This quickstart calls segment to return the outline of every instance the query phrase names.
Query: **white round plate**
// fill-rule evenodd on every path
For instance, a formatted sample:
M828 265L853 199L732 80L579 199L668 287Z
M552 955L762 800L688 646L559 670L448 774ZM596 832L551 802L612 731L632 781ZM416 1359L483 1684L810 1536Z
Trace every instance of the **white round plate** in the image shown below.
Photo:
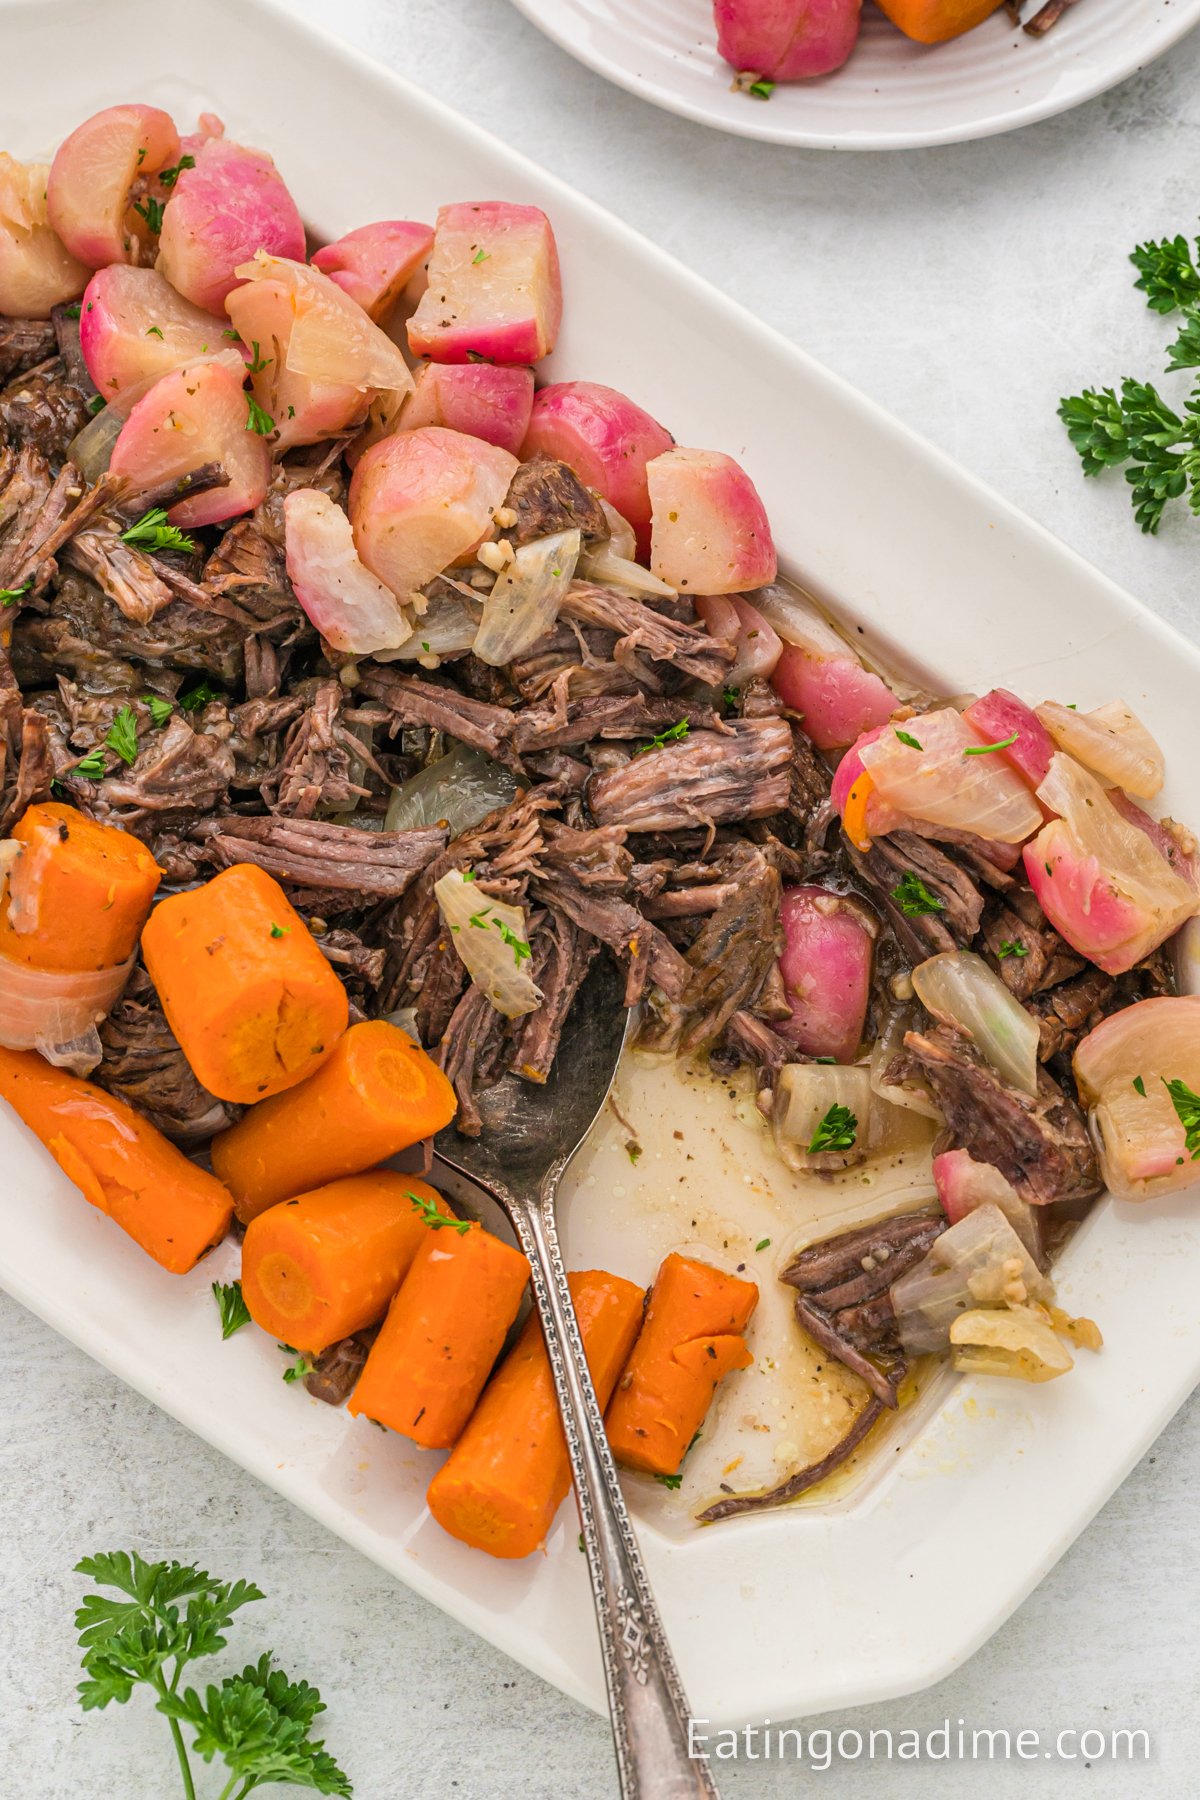
M791 145L835 149L890 149L934 145L990 136L1064 111L1113 86L1168 50L1200 20L1200 0L1078 0L1040 40L1012 27L1002 9L963 37L933 48L909 41L867 0L861 38L847 65L828 77L778 86L767 102L730 89L733 73L717 54L710 0L513 0L528 18L570 54L627 90L667 110L738 135ZM1024 19L1033 18L1041 0L1025 0Z

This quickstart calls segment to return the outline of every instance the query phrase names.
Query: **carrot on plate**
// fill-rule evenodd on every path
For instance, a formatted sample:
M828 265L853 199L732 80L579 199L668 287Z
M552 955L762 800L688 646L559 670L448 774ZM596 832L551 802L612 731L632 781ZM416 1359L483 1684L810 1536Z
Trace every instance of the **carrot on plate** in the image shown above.
M35 1133L86 1199L107 1215L170 1273L184 1273L227 1232L232 1212L232 1198L218 1180L195 1165L130 1106L106 1091L42 1060L36 1053L0 1049L0 1094Z
M453 1118L456 1106L452 1085L424 1050L398 1028L383 1019L351 1025L318 1071L299 1086L250 1110L237 1124L212 1139L211 1152L214 1169L234 1195L238 1218L246 1223L277 1202L376 1165L442 1128Z
M419 1179L383 1168L339 1180L280 1204L251 1220L242 1248L242 1293L253 1321L270 1334L304 1352L313 1354L379 1320L402 1282L429 1228L425 1215L430 1206L450 1221L456 1217L435 1190Z
M456 1227L431 1227L372 1347L348 1408L398 1432L425 1448L443 1448L454 1443L467 1423L518 1309L530 1273L527 1257L475 1223L462 1222Z
M614 1456L629 1467L659 1474L675 1474L707 1412L717 1386L729 1371L747 1366L753 1360L741 1335L758 1301L758 1286L700 1261L671 1252L662 1263L650 1297L645 1322L607 1412L606 1429Z
M95 822L71 806L49 801L28 807L14 828L11 840L20 847L8 869L6 901L0 905L0 955L37 969L80 973L107 969L126 963L135 949L162 874L148 848L124 830Z
M431 1514L449 1534L498 1558L515 1559L530 1555L544 1540L571 1485L571 1467L550 1363L538 1315L533 1312L481 1399L451 1454L430 1483L427 1496ZM580 1271L567 1275L588 1363L602 1413L631 1348L642 1319L644 1292L637 1284L603 1271Z
M918 42L929 44L941 43L971 30L998 9L1004 0L878 0L882 11L904 34Z
M195 1075L218 1099L249 1104L293 1087L316 1069L346 1028L349 1008L345 990L276 880L252 863L242 863L224 871L199 888L169 896L154 910L142 934L143 956L170 1025Z

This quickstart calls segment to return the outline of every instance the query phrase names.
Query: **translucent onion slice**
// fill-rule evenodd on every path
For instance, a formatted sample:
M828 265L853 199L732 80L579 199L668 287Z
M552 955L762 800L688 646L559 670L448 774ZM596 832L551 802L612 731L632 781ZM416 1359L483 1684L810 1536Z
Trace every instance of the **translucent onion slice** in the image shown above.
M747 596L748 600L767 621L784 642L795 645L820 658L860 661L857 654L807 595L779 584L772 584L755 590Z
M696 596L695 607L711 635L733 642L736 650L735 660L725 678L725 685L736 688L752 679L770 677L783 651L783 642L763 614L740 595Z
M1020 1198L998 1168L989 1163L976 1161L966 1149L956 1147L933 1158L933 1176L939 1199L950 1223L956 1224L969 1213L986 1204L996 1205L1016 1231L1031 1254L1040 1263L1045 1260L1040 1254L1039 1233L1032 1206Z
M1039 1269L1010 1223L995 1204L986 1204L970 1212L938 1238L919 1264L900 1278L889 1291L903 1346L910 1355L944 1352L949 1347L951 1327L957 1319L977 1307L1004 1307L1010 1298L1015 1302L1053 1299L1053 1285Z
M128 981L133 959L101 971L64 972L39 970L0 954L0 1045L13 1050L37 1050L50 1062L88 1075L101 1059L101 1046L95 1028L116 1002Z
M901 740L893 729L857 746L861 762L871 776L880 799L899 811L931 824L969 831L982 838L1021 844L1040 827L1043 815L1022 779L998 753L983 750L985 743L954 708L941 708L906 721L905 735L918 741L919 749Z
M403 785L393 789L383 826L386 831L406 830L433 825L445 820L454 839L515 797L519 785L513 775L481 753L458 744L448 754L428 765Z
M912 971L913 986L923 1005L935 1018L962 1031L1001 1077L1030 1096L1036 1095L1038 1083L1038 1053L1040 1034L1036 1020L1024 1009L989 965L973 952L956 951L939 954L923 962Z
M359 388L397 390L406 394L412 391L412 376L398 347L347 293L319 269L284 257L271 256L260 250L251 261L237 267L236 275L250 281L276 281L290 296L292 318L286 340L285 363L287 370L315 381L325 381Z
M892 1107L910 1111L941 1126L945 1120L927 1084L915 1076L907 1075L898 1080L891 1075L891 1067L903 1051L905 1033L916 1025L919 1011L914 1005L896 1008L891 1015L873 1048L869 1063L872 1091Z
M479 627L482 598L468 598L468 591L441 577L432 584L425 610L417 619L412 636L399 648L374 653L378 662L416 661L428 667L436 667L440 658L460 654L471 649Z
M1200 995L1154 998L1138 1002L1103 1021L1077 1046L1072 1063L1080 1095L1087 1107L1107 1186L1120 1200L1143 1201L1192 1185L1200 1176L1195 1133L1189 1148L1188 1134L1166 1083L1181 1082L1193 1093L1200 1093Z
M473 645L475 656L493 667L503 667L528 650L554 625L575 573L582 542L580 530L572 529L527 543L516 550L514 560L501 571L484 605L482 617Z
M960 1373L993 1375L1036 1383L1048 1381L1069 1372L1074 1366L1073 1358L1056 1334L1048 1318L1032 1307L1019 1306L1000 1310L973 1309L959 1316L950 1326L949 1336L953 1354L953 1367Z
M910 1111L894 1107L873 1093L869 1065L840 1066L811 1063L784 1065L777 1082L772 1118L776 1147L783 1161L796 1172L828 1171L850 1167L927 1145L932 1135L926 1122ZM834 1106L846 1107L855 1120L853 1145L811 1154L808 1148L819 1126Z
M672 598L677 591L636 561L637 541L633 528L607 500L599 496L599 503L610 525L610 534L607 540L584 550L579 559L578 574L583 578L600 584L618 587L634 595L643 594Z
M443 921L452 934L457 952L476 986L482 990L496 1010L510 1019L536 1011L543 997L532 978L524 909L492 899L474 882L468 882L461 871L452 870L435 883L434 890Z
M1117 700L1086 713L1051 701L1036 708L1036 714L1058 747L1110 784L1140 799L1153 798L1162 788L1165 770L1163 753L1146 727L1123 701Z

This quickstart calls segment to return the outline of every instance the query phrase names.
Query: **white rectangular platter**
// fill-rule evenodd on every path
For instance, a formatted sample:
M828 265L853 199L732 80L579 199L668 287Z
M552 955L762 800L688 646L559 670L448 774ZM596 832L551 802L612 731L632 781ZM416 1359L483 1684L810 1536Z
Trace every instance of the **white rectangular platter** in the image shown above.
M1187 818L1200 656L1089 566L859 395L608 215L412 87L257 0L171 0L5 0L0 9L5 65L25 104L3 147L42 154L84 116L116 100L150 99L188 125L202 108L220 112L233 135L271 150L312 226L328 237L375 217L431 218L440 202L495 197L541 205L553 219L565 265L566 325L551 375L597 379L627 390L688 444L725 449L743 459L766 500L786 569L948 693L1004 683L1036 700L1052 694L1090 705L1120 694L1150 720L1167 754L1166 807ZM1060 1271L1065 1304L1101 1320L1107 1347L1051 1389L951 1381L932 1395L909 1440L890 1443L868 1479L829 1503L694 1531L665 1511L661 1491L635 1486L642 1540L695 1712L717 1723L778 1719L907 1692L941 1677L982 1643L1061 1554L1144 1451L1200 1377L1200 1209L1186 1196L1143 1213L1106 1202L1071 1246ZM600 1710L604 1693L573 1509L565 1505L544 1553L517 1564L496 1564L441 1535L422 1503L434 1458L283 1385L277 1350L256 1332L220 1341L208 1284L236 1265L229 1246L184 1280L167 1276L82 1201L31 1137L9 1116L0 1119L0 1282L16 1298L218 1448L455 1617L570 1694ZM634 1169L624 1151L627 1130L608 1118L573 1172L566 1219L568 1261L648 1279L686 1211L704 1242L725 1229L724 1195L745 1187L781 1258L803 1227L783 1173L723 1095L627 1067L617 1096L646 1151ZM777 1262L754 1269L769 1288Z

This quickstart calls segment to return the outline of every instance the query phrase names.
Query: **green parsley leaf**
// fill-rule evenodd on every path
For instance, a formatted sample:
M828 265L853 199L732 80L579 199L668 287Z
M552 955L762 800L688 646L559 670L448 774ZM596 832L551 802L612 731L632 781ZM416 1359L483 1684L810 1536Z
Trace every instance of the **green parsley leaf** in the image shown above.
M461 1236L470 1229L470 1220L448 1217L440 1211L435 1202L418 1195L410 1190L408 1194L414 1210L419 1214L421 1221L432 1230L451 1228Z
M79 760L70 774L96 780L103 778L106 772L106 759L103 745L97 745Z
M1144 1078L1140 1076L1133 1078L1132 1085L1136 1092L1142 1097L1146 1097L1146 1092Z
M137 716L132 707L127 705L118 711L105 737L105 742L127 766L135 762L138 754L138 731Z
M148 195L144 202L134 202L133 209L145 222L150 232L154 235L161 234L165 204Z
M1119 399L1113 389L1091 390L1061 401L1058 412L1081 459L1085 476L1097 475L1102 469L1125 465L1135 519L1145 533L1157 532L1167 503L1186 495L1192 512L1200 511L1200 387L1185 402L1182 416L1169 407L1152 385L1124 378Z
M176 550L192 554L198 549L195 540L167 522L167 511L159 506L151 509L121 534L121 541L129 546L149 550Z
M771 1245L772 1239L768 1237L759 1241L755 1247L756 1252L762 1252Z
M32 577L17 587L0 589L0 605L7 607L16 603L32 586Z
M1200 1095L1195 1094L1182 1079L1167 1080L1163 1079L1177 1115L1185 1131L1185 1149L1193 1160L1200 1160Z
M193 1751L207 1762L220 1755L231 1776L222 1794L243 1796L263 1785L280 1784L304 1788L324 1795L351 1796L350 1782L321 1742L309 1740L307 1734L315 1715L325 1709L318 1690L303 1682L292 1683L283 1671L273 1667L269 1653L236 1676L226 1676L220 1685L210 1684L202 1696L193 1688L169 1693L157 1708L170 1719L194 1731Z
M240 334L235 329L229 328L224 328L221 335L225 338L235 342L239 341Z
M146 329L146 335L154 335L161 340L165 341L162 329L158 325L154 325Z
M257 402L252 394L247 394L247 423L246 428L261 436L266 436L275 430L275 421Z
M531 949L529 943L518 937L509 925L499 919L494 919L490 922L500 933L503 942L513 951L515 964L519 968L522 963L531 957Z
M944 903L940 901L913 871L905 871L891 895L898 903L905 916L915 917L933 914L945 910Z
M969 746L963 750L964 756L978 756L988 754L1008 748L1017 741L1019 733L1015 732L1006 738L990 744Z
M205 676L178 697L178 704L181 710L187 713L194 713L202 710L212 701L220 697L219 692Z
M480 248L472 259L472 266L477 266L490 258L490 254Z
M281 1343L277 1346L294 1360L283 1372L282 1378L285 1383L290 1384L303 1381L312 1370L312 1360L306 1353L298 1351L292 1346Z
M687 718L683 718L674 725L653 737L650 743L641 746L634 753L635 757L663 747L670 743L679 742L686 738L689 732L689 722Z
M106 408L107 401L98 393L89 398L85 405L85 411L93 418Z
M252 1319L245 1303L240 1279L225 1284L215 1281L210 1285L219 1310L223 1339L226 1340Z
M176 165L159 171L157 179L164 187L173 188L180 174L184 171L195 167L195 158L190 154L185 153Z
M676 1491L680 1488L682 1480L682 1473L668 1474L656 1473L653 1478L660 1484L669 1490Z
M253 359L246 366L246 373L251 374L260 372L270 365L274 358L262 359L260 352L259 340L251 340Z
M64 316L68 319L76 321L80 319L81 315L81 305L78 301L65 306L63 310Z
M815 1064L835 1065L837 1062L837 1058L831 1055L826 1056L819 1056L812 1059Z
M469 925L478 929L486 929L488 926L488 915L492 909L487 907L469 917Z
M1193 312L1187 315L1174 342L1168 348L1167 373L1200 367L1200 315Z
M270 935L272 939L279 939L288 934L291 928L282 927L273 922L270 928Z
M473 882L478 879L474 871L469 869L462 872L461 879L466 883Z
M161 728L170 716L173 710L173 703L159 696L146 694L142 698L150 713L154 728Z
M626 1144L626 1152L632 1165L636 1167L644 1152L641 1144L635 1141L631 1141Z
M894 734L899 741L906 746L919 751L923 751L923 745L912 735L896 727Z
M761 79L749 85L746 91L755 98L768 101L776 89L776 83L766 79Z
M857 1117L846 1106L835 1103L829 1109L817 1126L808 1146L808 1154L818 1154L830 1151L839 1151L852 1148L856 1142L858 1125Z
M740 698L740 688L726 686L722 692L722 702L726 709L732 710L737 704Z
M1174 238L1148 242L1136 248L1129 258L1140 273L1134 287L1146 293L1148 307L1164 315L1183 307L1193 306L1200 302L1200 277L1186 239L1181 235Z
M999 960L1012 956L1023 958L1029 954L1027 947L1017 940L1003 940L997 953Z

